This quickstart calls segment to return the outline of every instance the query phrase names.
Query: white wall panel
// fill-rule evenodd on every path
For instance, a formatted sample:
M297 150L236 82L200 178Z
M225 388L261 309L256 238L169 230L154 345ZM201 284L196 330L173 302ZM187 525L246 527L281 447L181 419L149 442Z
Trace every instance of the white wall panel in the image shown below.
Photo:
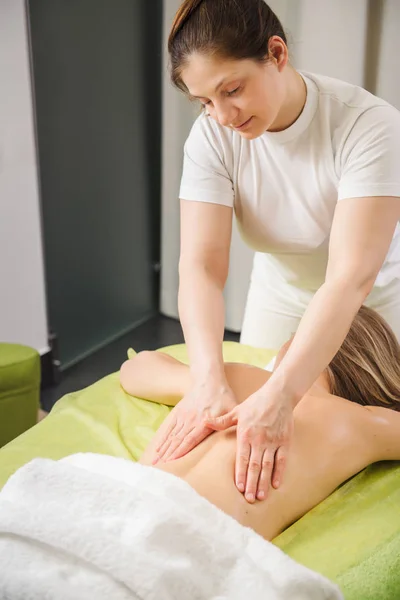
M29 61L28 41L24 0L1 0L0 5L0 341L26 344L44 353L48 350L46 308L37 167L34 133L33 108Z

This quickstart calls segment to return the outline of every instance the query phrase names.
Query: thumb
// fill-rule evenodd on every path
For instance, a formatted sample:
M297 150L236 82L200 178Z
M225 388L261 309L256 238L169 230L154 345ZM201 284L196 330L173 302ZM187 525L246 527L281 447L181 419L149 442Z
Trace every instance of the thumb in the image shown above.
M207 418L205 422L206 426L213 429L217 431L221 431L231 427L237 424L238 420L238 416L235 408L232 411L224 415L217 417L213 417Z

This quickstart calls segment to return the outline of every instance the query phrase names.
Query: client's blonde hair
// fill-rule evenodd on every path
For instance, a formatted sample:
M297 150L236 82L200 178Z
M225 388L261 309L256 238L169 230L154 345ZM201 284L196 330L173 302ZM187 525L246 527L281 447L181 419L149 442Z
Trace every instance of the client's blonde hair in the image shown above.
M331 393L362 405L374 405L400 411L400 346L392 330L382 317L373 310L362 306L355 318L347 336L340 349L331 362L327 370Z

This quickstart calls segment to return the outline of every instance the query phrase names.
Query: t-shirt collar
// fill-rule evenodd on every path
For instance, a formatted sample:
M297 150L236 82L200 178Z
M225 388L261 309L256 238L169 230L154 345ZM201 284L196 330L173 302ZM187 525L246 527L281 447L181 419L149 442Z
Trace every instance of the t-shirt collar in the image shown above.
M306 85L307 91L306 103L301 113L295 122L287 128L278 132L265 132L264 136L269 140L274 142L283 143L291 141L303 133L309 126L315 115L318 105L318 89L314 81L308 78L304 73L300 73Z

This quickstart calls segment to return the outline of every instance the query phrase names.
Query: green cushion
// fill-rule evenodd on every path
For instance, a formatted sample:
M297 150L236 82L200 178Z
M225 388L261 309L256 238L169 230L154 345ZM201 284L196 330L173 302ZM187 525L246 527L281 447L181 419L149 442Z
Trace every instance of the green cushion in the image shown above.
M40 357L37 351L31 348L16 344L0 343L0 446L2 446L36 424L39 405L40 375L41 377Z
M337 582L348 600L398 600L400 595L400 467L397 463L381 463L370 467L346 483L327 499L273 541L293 558ZM137 460L169 411L167 407L128 396L120 387L118 374L112 374L86 389L66 396L57 403L49 417L0 451L0 488L15 470L36 456L57 459L75 452L97 452ZM273 353L227 342L224 346L224 360L244 362L263 366L269 362ZM163 350L179 359L187 362L185 346L175 346Z
M14 390L19 390L27 387L31 388L40 385L40 357L37 351L29 347L16 344L0 343L0 394Z

